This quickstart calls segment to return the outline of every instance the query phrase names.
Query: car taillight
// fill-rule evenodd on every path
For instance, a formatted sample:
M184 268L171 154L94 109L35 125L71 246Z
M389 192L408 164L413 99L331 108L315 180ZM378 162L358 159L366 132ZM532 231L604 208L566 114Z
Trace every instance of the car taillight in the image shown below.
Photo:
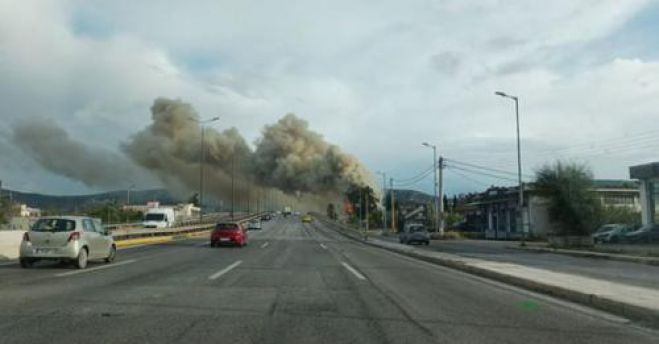
M75 232L71 233L67 241L67 242L76 241L80 239L80 233L78 232Z
M27 232L25 232L23 237L23 241L28 242L30 242L30 238Z

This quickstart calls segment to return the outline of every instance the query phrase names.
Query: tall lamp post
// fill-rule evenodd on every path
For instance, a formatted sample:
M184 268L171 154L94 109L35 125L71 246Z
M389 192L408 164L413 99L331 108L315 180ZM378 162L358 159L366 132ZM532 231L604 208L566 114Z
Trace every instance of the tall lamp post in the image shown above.
M432 148L433 152L433 159L434 185L433 190L434 188L434 202L435 224L435 231L440 232L443 228L440 222L440 216L439 211L440 211L438 194L437 161L437 152L436 145L432 145L426 142L423 142L422 145L429 148ZM439 197L443 197L440 194Z
M210 123L216 121L220 119L219 117L215 117L208 119L204 120L200 120L195 118L190 117L189 119L198 123L199 123L201 130L200 160L200 166L199 189L199 222L201 223L203 220L203 188L205 157L205 148L204 135L205 129L204 124Z
M388 228L387 223L387 205L384 199L385 199L386 191L386 174L387 173L378 171L377 174L382 176L382 193L383 201L382 199L383 209L383 225L385 232Z
M135 188L135 185L132 183L128 186L127 191L126 208L125 207L126 213L126 222L127 224L129 220L128 218L129 210L131 209L127 208L130 206L130 194L131 190Z
M525 247L526 235L526 228L524 224L523 211L523 185L522 178L521 155L520 136L519 113L519 102L517 96L509 95L500 91L496 91L495 95L511 99L513 100L515 105L516 125L517 147L517 154L518 176L518 194L519 222L521 226L522 232L522 236L521 245Z

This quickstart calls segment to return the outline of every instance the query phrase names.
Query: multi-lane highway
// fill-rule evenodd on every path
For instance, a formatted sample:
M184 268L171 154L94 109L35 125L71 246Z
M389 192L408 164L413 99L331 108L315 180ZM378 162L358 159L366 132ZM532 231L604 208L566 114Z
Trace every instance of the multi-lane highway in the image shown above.
M152 343L175 342L254 343L483 343L657 343L658 333L611 315L419 261L355 242L317 223L303 224L296 217L265 222L263 230L250 232L249 246L242 248L210 248L206 237L121 250L114 265L92 264L85 270L44 263L26 271L13 264L0 266L0 343Z

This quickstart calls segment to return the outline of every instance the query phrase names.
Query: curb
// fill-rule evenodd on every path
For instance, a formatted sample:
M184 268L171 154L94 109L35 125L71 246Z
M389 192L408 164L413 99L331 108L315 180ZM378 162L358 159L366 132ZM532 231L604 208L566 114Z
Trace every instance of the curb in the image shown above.
M602 259L643 264L655 266L659 266L659 258L653 257L645 257L625 255L590 251L580 251L549 248L538 248L507 246L508 249L520 250L529 252L542 253L550 253L559 254L577 257L581 257Z
M345 232L350 230L337 223L333 223L323 219L322 222L331 226L340 228L337 232L347 237L367 245L434 264L443 266L493 280L512 285L536 292L574 302L627 318L653 328L659 328L659 312L654 310L629 304L604 297L546 284L473 266L461 261L444 258L432 257L416 253L413 249L408 250L396 249L369 242Z

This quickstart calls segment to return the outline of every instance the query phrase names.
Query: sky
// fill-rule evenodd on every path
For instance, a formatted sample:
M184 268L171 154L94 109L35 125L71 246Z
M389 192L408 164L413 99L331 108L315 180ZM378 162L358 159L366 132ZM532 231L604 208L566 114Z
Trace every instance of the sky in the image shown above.
M628 178L628 166L659 160L659 47L655 41L659 30L659 2L642 0L558 0L554 1L450 0L220 1L216 0L186 1L0 1L0 178L6 188L51 194L74 194L104 191L47 171L10 140L15 124L30 117L54 122L76 139L98 149L119 153L119 146L151 121L149 107L158 96L180 99L193 105L201 117L222 117L215 127L220 130L235 126L252 145L264 127L291 112L310 122L310 127L363 162L379 181L381 171L399 181L395 185L432 193L431 151L420 143L431 142L445 159L444 190L450 194L485 190L490 185L515 185L517 164L514 103L493 93L500 90L519 97L520 125L524 180L531 180L537 168L558 159L588 164L597 178ZM136 188L157 186L146 180Z

